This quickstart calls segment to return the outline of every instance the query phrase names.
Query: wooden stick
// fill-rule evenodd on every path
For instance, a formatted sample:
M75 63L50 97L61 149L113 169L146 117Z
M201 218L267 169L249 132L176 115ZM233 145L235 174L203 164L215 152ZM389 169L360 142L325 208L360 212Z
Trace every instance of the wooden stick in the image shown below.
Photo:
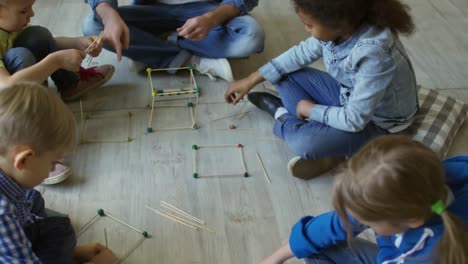
M166 202L162 201L160 202L161 206L169 208L190 219L201 224L205 224L205 221L202 220L193 216L178 208Z
M132 117L133 113L129 112L128 111L128 116L129 118L128 123L129 121L128 126L128 136L127 140L130 139L131 139L132 121Z
M106 228L104 228L104 232L105 242L105 247L108 248L108 242Z
M117 142L128 142L128 139L122 140L111 140L113 139L108 140L102 139L104 140L95 140L85 139L86 142L93 143L102 143Z
M84 141L88 140L86 138L86 131L88 123L88 121L86 118L83 130L82 139L82 140L86 140Z
M151 72L148 71L147 74L149 83L150 91L151 89L151 94L152 96L155 91L153 85L152 79Z
M216 174L202 175L198 175L199 178L208 177L229 177L240 176L244 176L244 173L239 173L235 174Z
M198 169L197 158L197 151L193 151L193 157L194 171L193 169L194 173L197 173Z
M233 145L228 144L224 144L222 145L197 145L197 147L202 148L216 148L231 147L236 147L237 149L238 145L236 144L231 144Z
M261 160L260 156L258 152L256 154L259 161L263 169L264 174L266 178L269 182L270 184L271 182L271 181L270 177L269 177L264 165L262 159Z
M98 43L102 39L104 35L104 31L101 31L101 32L97 38L90 44L84 52L84 53L88 53L88 52L95 43Z
M188 129L192 130L194 128L192 127L175 127L173 128L155 128L152 130L157 131L164 131L179 130L190 130Z
M243 112L227 116L218 118L216 119L211 120L210 123L213 122L228 118L233 117L240 115L249 113L251 111L246 111L248 112Z
M146 238L143 235L126 253L121 257L119 259L117 263L121 263L123 261L138 247Z
M245 113L236 119L236 120L240 120L244 118L248 113L249 112L245 112Z
M192 91L186 91L174 92L170 92L156 93L156 96L168 96L175 95L192 94L199 94L194 90L190 90Z
M189 107L186 105L155 105L155 108L164 108L179 107Z
M198 228L189 224L179 220L172 216L165 213L159 211L155 209L150 207L147 205L145 205L147 209L148 209L161 216L165 217L183 225L193 229L195 230L199 229Z
M193 120L193 126L197 125L196 124L198 114L199 104L199 93L197 93L196 98L195 108L195 112Z
M215 231L209 228L204 225L202 225L198 223L192 222L188 220L182 218L172 213L174 212L171 211L163 211L161 212L176 219L182 222L186 223L195 227L203 229L210 232L215 233Z
M239 149L241 160L241 162L243 166L245 174L246 172L247 174L247 170L244 156L243 151L243 147L239 148Z
M196 82L196 80L193 73L193 70L190 70L190 74L193 81L194 87L195 89L199 87L198 86Z
M116 218L107 212L105 212L105 215L122 224L136 231L141 234L143 234L143 231L140 230L120 220Z
M155 69L151 68L150 69L151 72L162 71L177 70L189 69L189 67L179 67L175 68L159 68Z
M81 236L81 234L83 234L91 225L91 224L99 218L99 215L98 214L96 215L81 227L79 231L78 230L77 238Z

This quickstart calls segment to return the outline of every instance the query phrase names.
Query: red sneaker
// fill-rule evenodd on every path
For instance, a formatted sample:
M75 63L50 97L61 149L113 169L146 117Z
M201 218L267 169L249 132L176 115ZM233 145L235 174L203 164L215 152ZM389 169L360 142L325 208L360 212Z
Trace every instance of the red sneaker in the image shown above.
M115 71L114 66L110 65L103 65L99 66L86 69L80 68L79 74L80 76L74 87L69 89L65 89L61 92L61 96L64 101L72 101L78 99L89 91L96 88L100 87L110 79L113 75Z

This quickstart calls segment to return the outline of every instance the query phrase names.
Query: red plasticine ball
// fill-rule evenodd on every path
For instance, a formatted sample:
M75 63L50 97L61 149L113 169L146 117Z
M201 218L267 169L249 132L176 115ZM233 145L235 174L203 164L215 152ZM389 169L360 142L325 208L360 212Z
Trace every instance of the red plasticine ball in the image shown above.
M236 126L234 124L230 124L229 127L229 129L236 129Z

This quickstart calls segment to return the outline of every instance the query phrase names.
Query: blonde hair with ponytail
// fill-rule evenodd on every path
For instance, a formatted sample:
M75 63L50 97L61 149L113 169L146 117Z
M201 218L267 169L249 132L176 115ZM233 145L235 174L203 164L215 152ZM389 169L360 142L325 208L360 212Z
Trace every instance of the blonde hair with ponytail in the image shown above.
M384 221L392 223L399 223L413 219L422 219L426 221L434 216L433 205L439 201L445 201L448 195L445 183L445 175L440 161L435 153L423 144L404 136L385 136L373 140L352 157L338 174L334 186L333 204L344 223L347 229L349 245L353 238L346 212L351 211L365 221L373 222ZM468 233L467 226L457 217L443 207L440 214L444 224L444 232L435 252L427 258L432 258L432 263L468 264Z

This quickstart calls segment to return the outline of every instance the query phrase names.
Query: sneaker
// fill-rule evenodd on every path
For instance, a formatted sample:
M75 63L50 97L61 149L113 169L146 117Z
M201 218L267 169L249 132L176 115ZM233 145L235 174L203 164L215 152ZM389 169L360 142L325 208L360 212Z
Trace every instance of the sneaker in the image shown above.
M89 69L80 68L78 80L73 88L65 89L61 90L61 96L64 101L72 101L78 99L89 91L93 89L97 88L101 86L109 80L113 75L115 70L114 66L110 65L102 65L97 67L87 68Z
M289 174L295 177L305 180L309 180L319 176L332 169L336 167L347 159L341 157L325 158L314 160L308 159L304 159L298 156L290 160L288 164L288 170Z
M263 92L252 92L247 95L249 101L253 104L258 108L266 112L272 116L273 117L274 117L276 112L279 107L284 107L280 98L271 94Z
M198 71L199 73L207 75L210 79L214 81L218 77L227 81L228 82L233 82L234 80L231 68L229 63L227 59L223 58L217 59L204 58L200 57L194 55L190 60L190 64L192 64L194 69Z
M42 184L46 185L50 185L59 183L67 179L71 174L71 169L67 166L57 161L54 165L54 170L49 172L49 177L44 180Z

